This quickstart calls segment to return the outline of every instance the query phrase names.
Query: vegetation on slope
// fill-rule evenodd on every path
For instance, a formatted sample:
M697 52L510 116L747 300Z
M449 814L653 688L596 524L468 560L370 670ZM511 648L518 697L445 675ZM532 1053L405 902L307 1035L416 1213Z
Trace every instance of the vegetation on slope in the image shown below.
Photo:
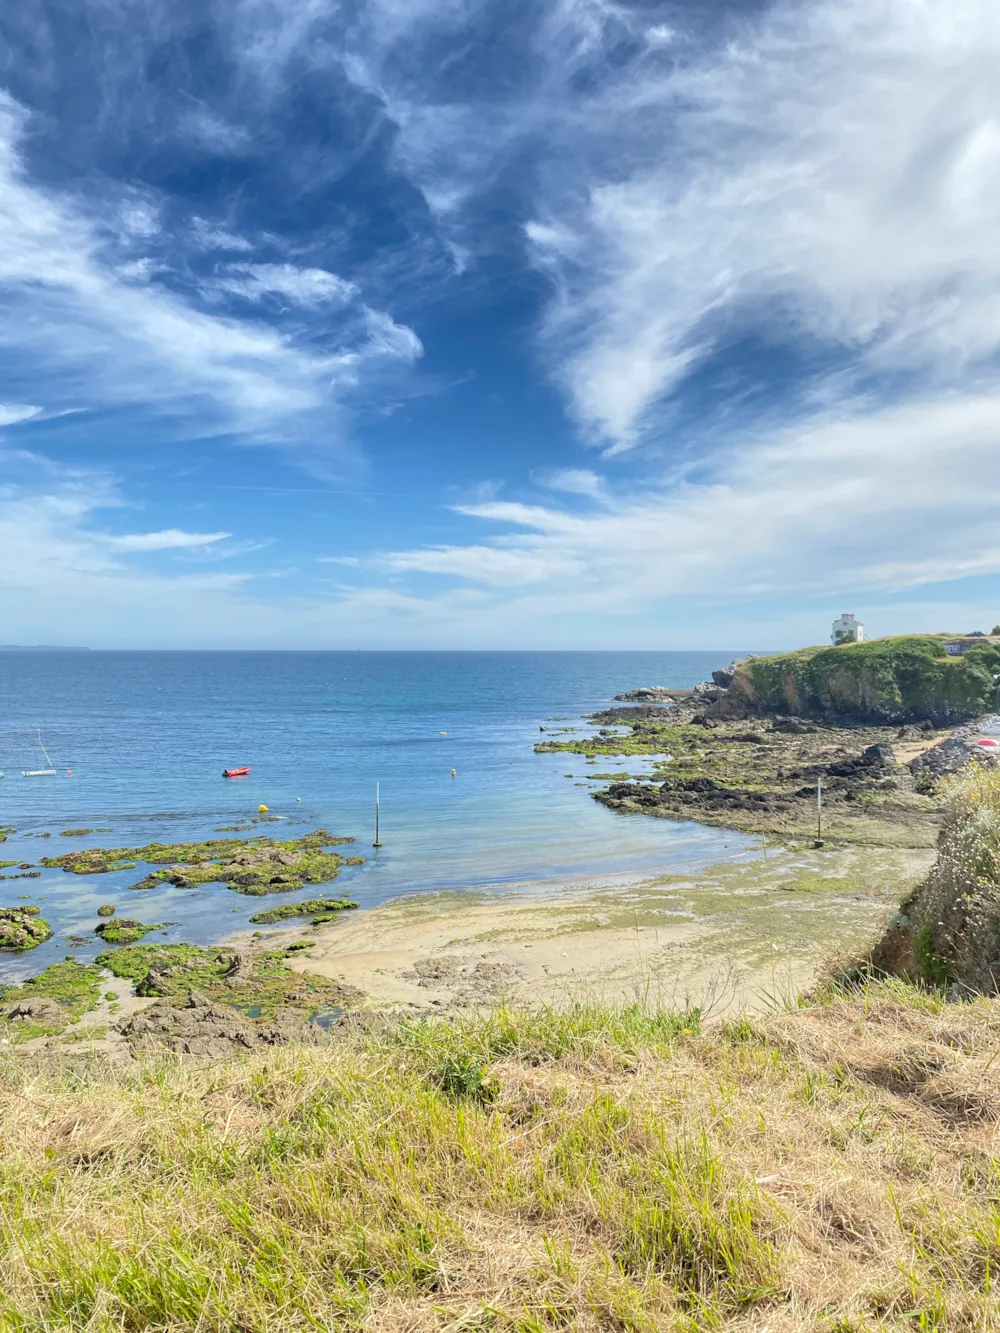
M807 648L791 653L754 658L736 667L727 702L729 708L743 706L752 712L792 714L803 717L844 718L886 724L928 719L940 726L968 719L994 708L1000 669L1000 645L986 640L961 656L949 656L945 650L946 635L892 637L827 648Z
M944 819L939 842L938 857L926 881L904 900L885 937L876 948L872 960L877 968L938 985L953 985L980 993L993 994L1000 990L1000 768L976 766L948 783Z
M679 1330L858 1333L862 1330L983 1330L1000 1320L1000 1171L983 1128L1000 1117L1000 1093L988 1071L1000 1052L996 1006L988 1001L950 1007L896 984L827 998L799 1012L700 1033L697 1016L577 1008L568 1013L509 1013L458 1023L433 1021L349 1032L324 1049L270 1050L207 1066L98 1067L64 1076L9 1057L0 1069L0 1327L12 1330L197 1330L201 1333L290 1333L294 1330Z

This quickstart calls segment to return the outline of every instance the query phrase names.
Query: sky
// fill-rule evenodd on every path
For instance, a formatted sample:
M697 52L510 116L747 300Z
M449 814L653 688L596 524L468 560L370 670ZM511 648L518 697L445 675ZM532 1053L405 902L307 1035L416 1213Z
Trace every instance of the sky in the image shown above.
M128 648L775 649L825 641L835 615L854 612L871 634L991 628L1000 618L1000 13L996 0L676 0L39 0L0 11L0 643Z

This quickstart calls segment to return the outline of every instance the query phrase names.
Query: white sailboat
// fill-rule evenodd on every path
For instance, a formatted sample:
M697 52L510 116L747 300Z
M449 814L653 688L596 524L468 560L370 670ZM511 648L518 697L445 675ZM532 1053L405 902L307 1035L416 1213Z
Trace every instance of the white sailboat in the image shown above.
M34 770L22 770L22 776L29 777L56 776L56 769L52 766L52 762L46 751L44 746L41 741L39 728L37 733L39 746L46 762L47 767Z

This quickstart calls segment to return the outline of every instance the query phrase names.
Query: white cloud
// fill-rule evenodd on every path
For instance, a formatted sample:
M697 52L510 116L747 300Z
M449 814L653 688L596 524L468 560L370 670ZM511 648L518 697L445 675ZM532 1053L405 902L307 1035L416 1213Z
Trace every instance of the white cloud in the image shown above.
M552 490L581 495L597 500L605 501L609 498L604 479L592 471L585 469L565 468L536 474L535 479L540 485Z
M10 403L0 403L0 428L30 420L40 415L44 409L33 405Z
M1000 571L1000 539L994 519L1000 499L1000 395L948 396L857 417L821 417L758 440L747 439L705 463L711 479L657 488L617 500L613 509L581 514L546 506L497 501L461 506L461 513L486 521L497 533L489 542L395 553L382 559L391 570L431 572L490 586L537 585L537 600L507 610L525 617L542 615L544 604L563 613L648 611L668 598L709 597L722 604L736 604L747 598L825 596L843 590L899 590Z
M433 33L432 51L473 49L488 8L483 0L458 0L446 5L373 0L356 46L339 59L357 84L380 97L396 128L396 161L422 191L444 234L466 256L489 248L496 236L469 207L514 171L533 201L524 234L536 262L554 284L544 323L544 353L583 432L617 452L631 447L662 420L662 404L695 367L744 333L843 358L856 382L870 375L921 377L943 387L990 364L1000 348L1000 27L996 0L960 0L938 7L921 0L784 0L705 39L694 12L684 29L644 23L634 9L600 0L551 0L523 28L523 56L507 95L452 92L441 55L417 75L402 56Z
M182 134L194 140L210 152L223 156L243 156L252 145L252 136L244 127L229 122L204 105L200 104L181 115L179 125Z
M115 535L95 535L97 539L113 550L125 552L147 552L195 548L223 540L233 535L228 532L202 533L191 533L176 529L168 529L159 532Z
M584 117L592 165L582 185L553 162L529 239L558 286L547 327L551 352L580 424L621 448L636 442L651 408L700 360L745 328L793 342L808 336L842 351L869 372L918 372L942 384L996 353L1000 339L1000 100L994 73L1000 54L1000 12L990 0L961 0L940 10L908 0L826 0L812 5L779 4L736 40L687 64L650 63L594 98ZM624 145L618 162L595 161L612 135Z
M243 296L250 300L259 300L267 296L277 296L303 307L316 307L329 302L343 303L352 300L358 293L357 285L323 269L298 267L289 263L277 264L246 264L232 265L228 271L228 276L218 279L215 285L223 290Z
M580 561L554 551L537 551L503 548L496 546L471 545L467 546L437 546L415 551L393 553L382 558L382 567L393 572L419 572L449 575L464 580L501 587L543 583L562 577L571 577L583 568Z
M191 220L190 231L191 239L198 248L206 250L226 250L240 252L250 252L254 247L249 240L234 233L223 227L213 224L198 215Z

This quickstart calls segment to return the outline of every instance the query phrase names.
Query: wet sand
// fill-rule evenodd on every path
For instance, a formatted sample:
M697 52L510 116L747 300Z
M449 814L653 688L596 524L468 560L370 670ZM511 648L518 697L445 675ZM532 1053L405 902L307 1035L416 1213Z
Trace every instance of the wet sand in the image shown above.
M695 1003L718 1015L730 1010L769 1007L810 987L832 957L862 948L903 894L925 874L933 856L932 851L852 848L829 851L769 850L766 860L712 867L698 874L649 880L626 888L569 889L531 896L452 892L409 897L296 935L316 942L291 964L362 988L373 1006L417 1011L510 1001L532 1005L594 1000L682 1007Z

